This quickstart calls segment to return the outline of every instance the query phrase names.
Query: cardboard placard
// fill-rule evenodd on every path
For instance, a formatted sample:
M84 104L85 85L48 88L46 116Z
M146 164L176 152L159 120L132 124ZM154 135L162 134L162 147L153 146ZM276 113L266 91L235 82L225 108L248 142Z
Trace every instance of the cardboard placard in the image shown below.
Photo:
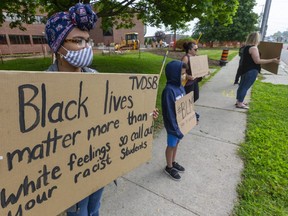
M260 53L260 57L261 59L265 59L280 58L283 45L282 43L268 42L263 42L262 40L258 46L258 48ZM272 73L277 74L279 65L274 63L271 63L267 64L262 64L261 67L262 68Z
M190 57L190 65L193 77L195 77L200 78L198 77L203 77L209 74L208 56L206 55L198 55L200 56L196 56Z
M0 163L0 216L12 215L47 216L56 215L110 182L149 160L151 156L153 133L153 118L150 114L155 108L159 76L155 75L112 74L50 73L35 73L5 72L1 71L0 76L0 118L1 122L0 135L0 156L4 156Z
M176 101L175 105L176 115L177 122L181 132L185 135L186 134L197 124L194 108L194 103L193 92L191 92L188 94Z

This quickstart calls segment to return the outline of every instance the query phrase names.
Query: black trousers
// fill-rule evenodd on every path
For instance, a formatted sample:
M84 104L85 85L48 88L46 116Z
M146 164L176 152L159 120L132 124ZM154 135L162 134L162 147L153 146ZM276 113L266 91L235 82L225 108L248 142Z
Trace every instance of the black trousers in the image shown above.
M191 91L195 92L193 93L194 95L194 102L196 102L199 98L199 86L198 81L195 81L192 85L186 86L184 87L186 94L190 93Z
M239 64L235 78L234 83L234 84L238 84L239 82L240 76L241 78L242 70L242 66Z

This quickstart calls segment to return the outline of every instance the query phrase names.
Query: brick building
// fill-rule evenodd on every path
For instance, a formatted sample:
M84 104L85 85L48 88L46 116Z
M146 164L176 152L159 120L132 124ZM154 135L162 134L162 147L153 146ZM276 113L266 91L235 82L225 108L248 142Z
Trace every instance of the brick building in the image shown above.
M42 15L38 15L40 16L36 16L37 20L35 23L28 25L23 23L23 26L28 30L24 31L17 28L10 29L9 24L12 20L6 20L0 28L0 54L7 55L26 53L43 53L51 50L47 44L44 34L45 29L45 25L41 23ZM97 46L97 44L101 44L108 45L112 43L120 43L125 37L125 33L134 32L138 32L138 37L140 44L144 45L144 25L141 21L134 18L133 22L136 23L134 27L130 29L118 29L114 28L109 31L104 32L101 28L101 17L96 24L96 28L90 31L90 36L94 42L94 46Z
M108 45L112 43L120 43L125 37L125 33L133 32L137 32L138 34L138 39L141 45L144 45L144 41L145 27L141 20L137 20L135 17L132 22L136 25L133 28L129 29L117 29L114 27L108 31L103 31L101 28L101 18L96 22L96 27L92 30L90 31L90 35L91 39L93 39L95 46L100 43L103 43L104 45Z
M31 53L42 53L46 50L48 50L48 46L45 39L44 34L44 26L46 25L41 24L42 15L38 15L40 16L36 16L37 21L30 25L24 24L22 25L28 30L24 31L17 28L10 29L9 24L12 20L7 19L0 28L0 54L8 54Z

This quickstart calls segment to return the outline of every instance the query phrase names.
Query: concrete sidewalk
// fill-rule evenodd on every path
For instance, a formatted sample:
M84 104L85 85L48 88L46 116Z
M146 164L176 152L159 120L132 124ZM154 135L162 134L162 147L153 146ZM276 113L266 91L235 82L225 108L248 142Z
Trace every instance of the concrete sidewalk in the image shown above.
M163 216L225 216L231 213L237 198L236 188L240 180L241 171L243 168L243 161L238 157L237 152L240 143L244 141L246 125L246 110L235 109L235 95L238 85L233 85L234 80L240 57L236 57L224 67L208 82L200 89L200 98L196 103L196 111L201 115L199 125L194 128L191 132L184 137L179 146L177 154L177 161L186 168L185 173L181 174L182 180L179 182L174 181L165 174L163 170L166 164L165 158L166 138L166 131L163 129L153 141L153 153L151 161L143 165L124 176L118 179L118 185L117 187L112 183L105 187L100 214L106 216L152 216L156 215ZM249 97L246 97L246 101L249 101Z

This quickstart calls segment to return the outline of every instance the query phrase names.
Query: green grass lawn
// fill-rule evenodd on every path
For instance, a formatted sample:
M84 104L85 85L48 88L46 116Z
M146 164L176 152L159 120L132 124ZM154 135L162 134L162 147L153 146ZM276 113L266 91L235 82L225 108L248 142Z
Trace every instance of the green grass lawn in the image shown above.
M251 98L250 108L248 114L248 122L246 136L246 141L241 145L240 154L244 161L245 167L242 175L243 180L238 189L239 203L235 208L234 215L245 216L288 216L288 106L288 90L287 86L281 85L274 85L257 81L253 88Z
M210 59L219 60L222 54L223 49L218 49L212 48L214 49L199 49L199 54L202 55L208 55L208 56ZM228 52L228 61L232 60L235 56L236 55L238 55L239 49L229 49Z
M13 70L32 71L43 71L47 69L51 63L51 58L45 58L41 57L43 58L21 58L10 60L4 61L4 65L0 63L0 70Z

